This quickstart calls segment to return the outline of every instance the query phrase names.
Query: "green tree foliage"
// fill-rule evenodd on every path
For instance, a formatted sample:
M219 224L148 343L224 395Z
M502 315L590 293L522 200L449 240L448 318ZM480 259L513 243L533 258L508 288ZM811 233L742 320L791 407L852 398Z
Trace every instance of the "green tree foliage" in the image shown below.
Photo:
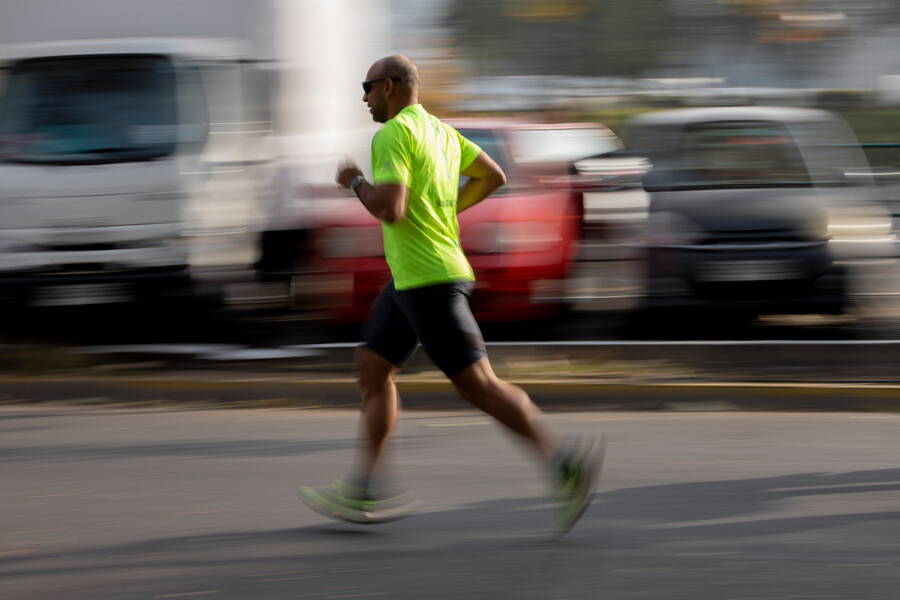
M653 68L666 45L668 13L666 1L658 0L453 0L447 19L465 54L480 74L602 76L635 76Z
M550 75L646 77L666 73L717 75L727 72L737 85L760 84L758 74L730 68L736 64L756 61L768 69L775 82L797 82L818 72L828 74L835 58L860 47L866 37L879 40L892 37L900 20L900 2L891 0L448 0L447 22L468 62L480 75Z

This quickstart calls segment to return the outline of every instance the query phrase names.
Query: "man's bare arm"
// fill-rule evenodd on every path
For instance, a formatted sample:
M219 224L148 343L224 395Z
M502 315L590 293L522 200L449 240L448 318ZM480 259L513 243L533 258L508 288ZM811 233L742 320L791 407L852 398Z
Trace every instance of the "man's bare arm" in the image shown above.
M477 204L489 196L501 186L506 184L506 176L497 163L482 151L470 165L460 173L470 178L460 190L457 205L457 214Z
M367 182L361 182L354 191L368 212L380 220L389 223L393 223L403 218L406 212L408 197L408 187L403 184L384 184L374 185Z
M386 184L374 185L364 181L357 185L354 191L367 211L379 220L389 223L393 223L403 218L406 212L409 192L408 187L404 184ZM349 188L351 180L355 177L362 175L362 171L352 162L344 162L339 165L335 180L342 187Z

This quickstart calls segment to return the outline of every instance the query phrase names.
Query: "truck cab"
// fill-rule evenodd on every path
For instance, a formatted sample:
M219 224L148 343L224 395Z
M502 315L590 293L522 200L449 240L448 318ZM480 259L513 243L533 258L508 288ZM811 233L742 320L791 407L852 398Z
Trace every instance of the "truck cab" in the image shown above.
M253 231L262 189L254 189L250 171L266 168L267 162L259 134L270 128L264 118L251 114L266 102L247 95L250 78L245 48L237 40L135 38L26 44L3 47L0 112L0 291L3 300L27 306L52 306L147 301L193 294L192 267L253 262Z

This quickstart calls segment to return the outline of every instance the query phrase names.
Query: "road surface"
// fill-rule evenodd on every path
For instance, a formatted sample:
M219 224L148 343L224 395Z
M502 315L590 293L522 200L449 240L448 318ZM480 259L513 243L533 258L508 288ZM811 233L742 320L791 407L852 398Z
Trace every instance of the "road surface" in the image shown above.
M561 541L547 535L551 514L542 504L543 472L523 457L522 448L478 412L407 412L399 425L395 456L398 471L424 503L424 512L402 522L370 527L333 523L308 510L295 496L297 484L325 485L351 464L357 413L350 410L136 409L0 406L0 578L3 598L23 600L375 598L404 599L734 599L894 599L900 584L900 415L870 413L666 412L580 412L551 414L550 419L561 431L582 432L604 431L608 442L607 463L595 502L577 527Z

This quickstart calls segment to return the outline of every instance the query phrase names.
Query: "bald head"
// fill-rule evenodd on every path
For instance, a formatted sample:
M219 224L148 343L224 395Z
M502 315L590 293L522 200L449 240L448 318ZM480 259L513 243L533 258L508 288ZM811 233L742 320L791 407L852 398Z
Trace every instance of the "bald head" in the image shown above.
M378 60L370 68L366 77L363 100L368 106L373 118L376 122L384 123L395 116L406 107L418 103L418 95L419 77L418 70L412 61L401 55L392 55Z
M414 63L406 57L401 55L391 55L378 60L371 67L369 74L375 77L389 77L402 79L398 83L398 87L407 89L414 94L417 92L419 84L419 75L418 70Z

